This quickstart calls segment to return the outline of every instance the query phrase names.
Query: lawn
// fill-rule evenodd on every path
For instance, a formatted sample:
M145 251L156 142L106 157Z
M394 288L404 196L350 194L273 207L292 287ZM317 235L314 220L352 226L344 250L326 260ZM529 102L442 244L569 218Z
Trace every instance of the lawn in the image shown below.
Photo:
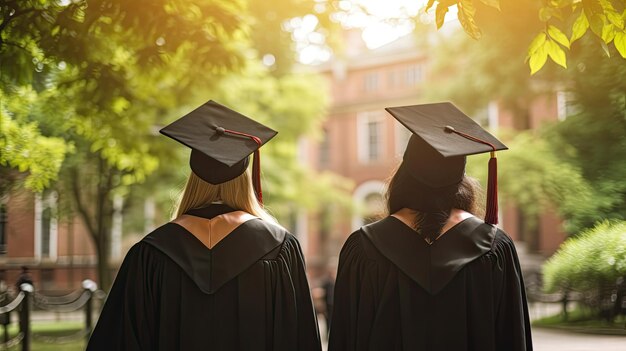
M52 336L57 337L71 335L81 330L84 326L84 322L33 322L31 326L33 334L44 336ZM60 344L50 343L38 340L34 337L31 342L31 351L57 351L61 350L66 351L82 351L85 349L86 345L84 338L79 340ZM17 323L13 323L9 329L10 336L17 335L18 329ZM21 350L21 344L10 349L18 351Z
M611 323L604 320L600 320L596 318L588 311L581 309L575 309L569 313L568 320L564 320L562 315L560 314L543 318L533 322L533 326L539 327L554 328L569 330L577 332L600 334L618 335L622 335L626 336L626 316L619 316Z

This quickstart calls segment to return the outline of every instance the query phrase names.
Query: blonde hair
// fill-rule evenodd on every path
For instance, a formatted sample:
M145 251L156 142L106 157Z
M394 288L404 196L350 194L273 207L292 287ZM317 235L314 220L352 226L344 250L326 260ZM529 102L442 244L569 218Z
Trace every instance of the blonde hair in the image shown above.
M274 217L267 212L258 201L255 195L249 170L239 176L224 183L214 185L206 182L191 172L184 189L179 197L176 208L174 218L179 217L189 210L197 208L205 207L215 202L221 202L230 207L236 210L240 210L251 214L271 223L278 224Z

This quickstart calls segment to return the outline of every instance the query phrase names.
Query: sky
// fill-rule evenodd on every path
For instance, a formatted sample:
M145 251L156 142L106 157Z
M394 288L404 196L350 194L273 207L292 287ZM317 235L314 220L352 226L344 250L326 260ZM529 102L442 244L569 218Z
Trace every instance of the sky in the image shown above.
M362 36L368 48L373 49L393 41L400 37L410 33L414 29L413 20L409 19L418 15L423 22L432 22L434 17L434 8L429 9L428 13L424 13L423 8L428 0L343 0L339 2L340 13L333 15L333 20L339 22L346 28L361 28L363 32ZM332 54L331 50L324 45L325 40L324 35L316 31L318 23L317 18L311 14L303 17L293 19L286 24L286 29L291 31L296 42L300 62L306 64L313 64L328 60ZM446 17L446 21L456 19L456 8L450 8L450 11ZM367 9L365 13L360 7ZM319 6L326 6L321 2Z

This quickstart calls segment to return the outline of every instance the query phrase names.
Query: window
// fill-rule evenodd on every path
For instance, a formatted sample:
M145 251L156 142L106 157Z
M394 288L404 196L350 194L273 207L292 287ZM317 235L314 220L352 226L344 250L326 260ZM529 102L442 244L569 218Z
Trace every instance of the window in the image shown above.
M380 218L385 208L385 205L383 196L385 185L382 181L376 180L370 180L358 185L353 194L353 202L358 210L353 214L352 221L352 229L355 230L364 225Z
M56 216L57 200L57 196L56 192L47 192L43 194L37 194L35 200L35 254L37 258L51 260L55 260L57 255L57 221Z
M381 121L367 121L367 127L368 141L367 139L368 147L368 160L376 160L380 158L380 141L381 137L380 132L380 127Z
M410 87L411 86L415 86L422 82L423 78L423 72L422 65L412 65L407 68L405 72L405 84Z
M388 73L388 84L390 88L395 88L401 86L401 77L402 79L401 71L397 70L393 70Z
M403 155L406 148L411 135L410 130L405 127L400 123L394 120L395 124L395 147L396 151L395 153L397 157L402 158Z
M329 132L325 127L322 132L322 139L319 145L319 166L322 168L327 167L331 164L330 155L331 157L330 148L330 137Z
M376 161L382 159L384 155L384 114L381 112L375 111L377 112L361 112L357 117L357 151L359 161L365 163Z
M381 218L384 211L384 203L383 196L377 192L373 192L365 196L364 203L364 208L363 225L369 224Z
M377 72L373 72L365 74L364 79L364 83L363 87L365 92L372 92L378 90L379 77Z
M573 115L579 112L578 108L574 104L575 100L570 92L559 91L556 96L557 100L557 116L559 121L563 121L569 116Z
M0 203L0 255L5 254L6 254L7 250L6 244L7 232L7 208L5 204Z

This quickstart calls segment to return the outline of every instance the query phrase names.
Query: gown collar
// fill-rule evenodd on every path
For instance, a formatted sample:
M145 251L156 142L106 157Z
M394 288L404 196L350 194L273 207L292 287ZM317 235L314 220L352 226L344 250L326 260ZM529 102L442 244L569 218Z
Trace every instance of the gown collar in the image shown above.
M432 295L441 291L465 265L491 250L497 228L475 217L468 218L455 225L431 245L424 241L422 237L398 219L391 216L361 228L367 237L383 256L387 258L409 277Z
M256 262L265 258L271 259L270 254L274 253L283 243L285 236L285 231L281 228L259 219L252 219L240 225L211 249L207 248L202 242L180 225L169 222L143 238L143 242L152 245L169 257L189 276L204 293L211 294L216 292L219 288L245 271ZM222 214L234 211L234 209L222 204L213 204L207 207L187 211L186 214L197 216L209 219Z

